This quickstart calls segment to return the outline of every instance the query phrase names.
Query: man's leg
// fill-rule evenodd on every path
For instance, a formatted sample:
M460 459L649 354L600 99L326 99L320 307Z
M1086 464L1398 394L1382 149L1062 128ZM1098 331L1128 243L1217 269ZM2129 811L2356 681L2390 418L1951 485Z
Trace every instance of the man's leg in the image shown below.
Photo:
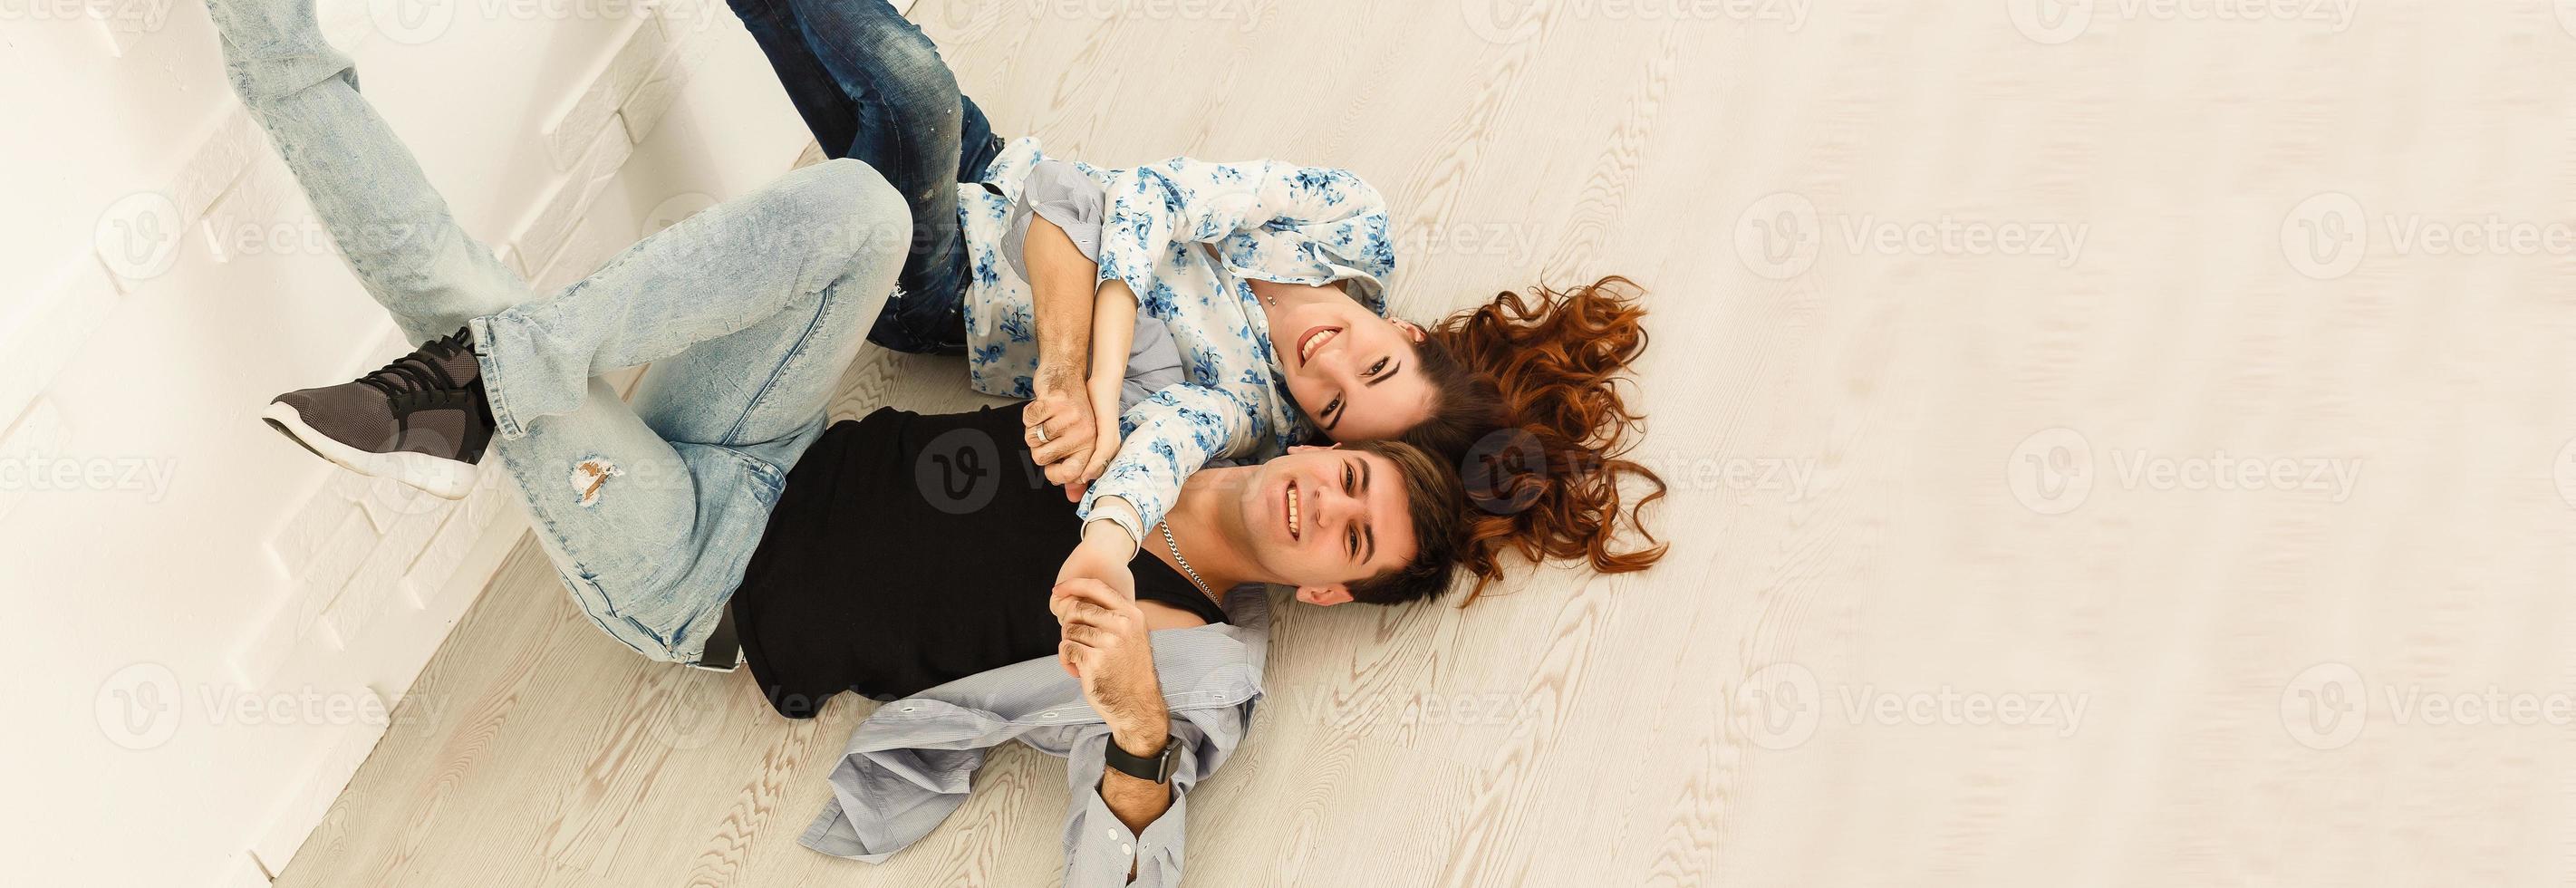
M888 264L899 261L911 226L900 198L874 170L853 160L834 160L790 173L750 194L710 207L634 245L590 277L544 300L511 308L468 322L499 436L519 438L542 417L574 411L587 400L586 380L611 370L653 362L690 369L688 404L709 419L662 429L674 441L742 447L778 439L819 418L829 389L812 392L801 375L792 383L794 411L755 410L781 397L781 375L805 371L839 376L859 342L842 330L862 330L892 289Z
M853 161L834 161L797 171L752 194L711 207L639 243L591 278L545 300L471 322L496 417L511 434L494 445L522 489L568 584L601 627L650 656L696 663L762 533L787 473L824 425L829 396L862 341L865 325L889 297L909 227L901 199L874 171ZM625 461L591 449L587 436L603 404L670 444L674 456ZM574 388L581 376L650 360L630 409L596 381ZM692 490L694 512L674 515L665 506ZM638 511L651 512L644 535L630 529Z
M457 228L407 150L358 93L351 62L322 41L306 0L211 0L232 86L264 127L362 284L416 341L455 331L472 317L502 310L531 296L523 284ZM696 485L665 483L573 516L549 502L571 482L567 477L544 478L544 466L607 465L633 473L686 478L689 461L600 386L597 397L501 450L539 527L539 536L577 600L604 631L651 657L674 656L657 627L671 622L667 603L680 597L678 586L654 587L657 556L693 560L701 505ZM370 375L381 384L474 372L470 352L425 349L408 368ZM470 465L456 474L470 484Z
M473 324L472 348L486 369L480 382L501 438L520 437L534 417L569 413L583 405L590 376L675 355L691 346L744 331L850 275L859 257L909 233L908 216L882 212L885 180L856 163L832 162L792 173L760 190L682 221L622 253L593 275L540 302L483 247L457 227L410 153L357 91L354 67L321 39L309 0L211 0L234 86L273 141L360 280L418 342Z
M359 93L353 64L322 38L310 0L208 0L230 84L271 140L359 281L413 342L458 332L468 318L508 307L533 297L525 283L461 230L407 148ZM421 381L461 382L473 363L460 338L452 336L369 376L371 387L341 399L328 389L309 389L282 395L262 413L266 421L317 454L364 473L393 478L445 497L462 497L474 481L471 465L486 447L487 424L478 419L478 394L468 386L420 387ZM393 400L387 391L432 388Z
M670 442L595 380L550 378L541 360L512 370L510 390L541 404L579 390L569 406L515 412L512 436L494 446L516 480L544 545L583 609L609 634L656 659L694 660L762 529L786 468L718 443ZM455 226L407 152L358 95L348 61L322 43L305 2L212 2L235 87L259 117L363 283L413 336L425 339L521 300L526 290ZM549 302L584 300L601 310L598 322L651 326L653 334L531 325L524 318L564 315L563 306L523 313L501 325L515 333L535 328L573 341L592 340L589 361L649 360L657 352L686 347L669 336L674 329L742 345L738 335L758 326L801 330L822 318L820 306L848 293L871 312L888 291L900 253L899 239L867 232L908 228L896 196L873 174L854 164L833 164L701 214L707 221L672 227L678 234L630 250L599 275ZM458 381L482 391L482 358L464 361L426 346L359 389ZM756 404L786 405L789 386L771 385L769 398L711 399L701 425L759 431L741 415ZM801 245L838 255L811 262L710 263L709 257L757 255ZM773 335L776 355L820 354L814 343ZM803 396L806 434L820 425L823 395ZM612 307L615 295L661 294L656 306ZM686 318L654 317L655 309L702 308ZM789 234L772 237L749 222L781 225ZM842 224L854 218L876 218L874 225ZM771 306L766 317L741 302Z
M209 0L208 7L218 28L231 84L287 163L363 286L388 310L409 339L417 342L454 332L470 317L501 310L532 297L524 282L460 229L409 151L360 94L352 62L322 40L309 0Z

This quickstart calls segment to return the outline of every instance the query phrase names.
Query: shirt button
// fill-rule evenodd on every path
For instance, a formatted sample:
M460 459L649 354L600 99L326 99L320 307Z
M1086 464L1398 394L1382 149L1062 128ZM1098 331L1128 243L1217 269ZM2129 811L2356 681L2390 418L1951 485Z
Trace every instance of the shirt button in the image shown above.
M1127 844L1122 843L1121 846L1122 855L1127 855L1132 856L1133 852L1132 846Z
M1118 832L1115 827L1104 829L1105 836L1113 840L1118 839Z
M1041 713L1040 717L1051 719L1056 717L1057 713L1053 711L1049 711Z

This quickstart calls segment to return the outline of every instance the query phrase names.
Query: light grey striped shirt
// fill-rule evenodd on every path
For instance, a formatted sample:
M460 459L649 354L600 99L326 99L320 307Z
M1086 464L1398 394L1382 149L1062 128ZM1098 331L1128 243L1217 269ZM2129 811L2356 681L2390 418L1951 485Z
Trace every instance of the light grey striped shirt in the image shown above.
M882 705L855 730L828 779L834 795L801 838L802 844L823 853L875 863L931 832L965 801L973 773L984 763L988 750L1014 740L1068 760L1067 782L1072 798L1065 821L1065 885L1170 888L1181 882L1188 794L1198 781L1217 770L1241 743L1259 698L1269 622L1267 586L1251 585L1233 589L1224 601L1231 623L1152 632L1155 667L1171 718L1171 741L1179 749L1171 807L1141 833L1129 831L1097 793L1110 731L1053 657L1033 660L970 676ZM1126 881L1132 861L1137 879Z

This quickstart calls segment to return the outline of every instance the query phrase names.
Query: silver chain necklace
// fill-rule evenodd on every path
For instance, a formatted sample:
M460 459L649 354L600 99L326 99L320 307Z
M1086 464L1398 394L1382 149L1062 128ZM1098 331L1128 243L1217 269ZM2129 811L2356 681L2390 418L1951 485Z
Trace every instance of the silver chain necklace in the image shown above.
M1212 600L1218 600L1216 596L1203 579L1191 566L1178 548L1168 522L1159 525L1168 549L1181 569L1204 594Z

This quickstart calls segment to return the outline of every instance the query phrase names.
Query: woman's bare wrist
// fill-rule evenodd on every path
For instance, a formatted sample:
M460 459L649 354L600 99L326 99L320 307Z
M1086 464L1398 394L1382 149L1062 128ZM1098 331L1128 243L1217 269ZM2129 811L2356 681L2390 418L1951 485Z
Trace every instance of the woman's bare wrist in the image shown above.
M1100 547L1103 551L1118 555L1123 559L1132 559L1140 547L1139 541L1131 535L1127 528L1111 517L1099 516L1087 521L1083 528L1080 545Z

